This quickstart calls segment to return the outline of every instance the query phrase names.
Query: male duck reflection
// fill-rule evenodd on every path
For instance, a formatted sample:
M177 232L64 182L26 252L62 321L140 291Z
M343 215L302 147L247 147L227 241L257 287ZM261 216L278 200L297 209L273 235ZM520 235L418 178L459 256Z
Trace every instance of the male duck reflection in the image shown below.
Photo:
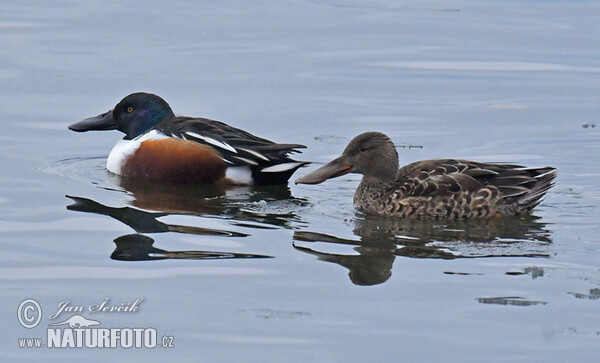
M202 118L176 117L167 102L157 95L146 93L134 93L125 97L111 110L98 116L85 119L69 126L70 130L81 132L93 130L118 130L125 133L125 137L115 145L109 155L107 162L108 171L123 176L175 183L225 183L248 184L284 184L297 169L306 163L290 159L287 155L306 146L298 144L278 144L251 134L218 121Z
M320 168L297 180L296 183L317 184L329 179L353 172L362 174L363 178L354 195L354 203L359 209L368 214L415 218L456 219L487 218L520 215L528 212L539 204L546 192L552 187L557 173L553 167L535 168L525 168L519 165L508 164L483 163L464 160L444 159L427 160L412 163L400 168L398 154L394 145L389 137L379 132L366 132L355 137L346 148L341 156Z

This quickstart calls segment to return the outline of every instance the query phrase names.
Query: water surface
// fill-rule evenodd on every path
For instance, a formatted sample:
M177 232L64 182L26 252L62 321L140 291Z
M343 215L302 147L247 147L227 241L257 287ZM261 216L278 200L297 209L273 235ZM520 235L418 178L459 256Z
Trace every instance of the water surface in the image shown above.
M74 360L283 361L595 361L600 353L600 270L600 118L600 51L598 6L594 1L504 2L285 1L259 5L235 1L152 3L130 0L109 7L103 2L8 3L0 5L0 141L0 217L2 322L0 361ZM117 132L71 133L66 125L110 109L128 92L149 91L165 97L176 113L218 119L276 141L307 144L308 149L297 158L321 164L338 155L353 136L368 129L386 132L398 144L402 163L429 158L448 157L557 167L558 182L532 216L485 222L449 223L418 222L365 216L352 207L352 196L360 177L352 174L316 186L240 187L226 190L204 187L167 188L151 184L123 182L103 169L111 147L121 137ZM138 313L91 315L106 327L155 327L160 335L174 335L174 349L18 349L17 337L44 337L51 314L62 300L89 307L108 298L116 304L145 297ZM23 329L14 315L20 303L29 297L37 300L43 308L43 322L34 329Z

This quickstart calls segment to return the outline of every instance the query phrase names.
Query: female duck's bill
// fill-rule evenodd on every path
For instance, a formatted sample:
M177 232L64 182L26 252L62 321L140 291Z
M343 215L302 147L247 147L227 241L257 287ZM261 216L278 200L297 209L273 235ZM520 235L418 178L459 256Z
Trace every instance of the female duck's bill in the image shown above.
M328 179L334 178L353 172L354 168L346 162L346 156L342 155L332 161L308 174L296 180L294 184L318 184L323 182Z

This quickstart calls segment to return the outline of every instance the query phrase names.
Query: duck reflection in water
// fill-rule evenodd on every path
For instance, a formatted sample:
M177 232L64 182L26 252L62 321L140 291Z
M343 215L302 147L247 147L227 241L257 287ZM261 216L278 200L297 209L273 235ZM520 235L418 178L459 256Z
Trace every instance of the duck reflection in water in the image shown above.
M191 259L195 260L216 259L247 258L268 258L272 256L223 252L201 251L169 251L157 248L153 246L154 242L152 238L139 234L132 234L119 237L114 240L116 247L111 255L111 259L125 261L142 261L172 259Z
M387 281L391 276L392 265L397 256L416 258L452 259L461 258L506 257L549 257L548 247L552 242L550 232L536 215L495 219L487 221L451 221L409 220L390 217L369 216L359 213L354 220L353 232L359 239L346 239L326 234L307 231L295 231L294 236L294 247L298 250L317 256L319 260L336 263L348 269L350 280L357 285L375 285ZM333 253L325 251L335 248L339 252L339 246L350 246L352 250L347 253Z
M243 237L248 235L238 232L210 229L198 227L166 224L157 219L169 215L169 213L153 212L149 212L130 207L110 207L89 199L66 195L75 202L66 208L69 210L109 216L127 225L139 233L147 233L178 232L191 234L220 236Z
M299 219L294 213L281 212L284 208L275 208L272 213L260 208L261 203L280 203L292 206L302 205L305 201L291 197L288 187L280 185L268 186L223 188L215 185L190 185L164 184L120 178L112 178L111 184L118 182L119 187L116 191L128 193L132 198L128 203L132 206L111 207L87 198L67 196L75 202L67 206L67 210L108 216L121 222L132 228L137 234L122 236L114 240L118 247L110 258L122 260L154 260L170 258L185 259L269 257L261 255L224 252L190 251L166 251L155 248L152 239L139 233L156 233L173 232L198 235L225 237L247 237L248 234L233 230L215 229L192 226L169 224L158 219L170 215L183 215L230 220L229 224L233 227L264 229L285 227ZM111 192L116 190L112 187L107 187Z
M174 214L194 215L231 220L233 225L246 226L245 222L254 222L275 228L288 226L299 219L293 211L298 207L308 204L305 200L292 197L288 185L246 186L236 186L184 184L166 184L120 177L113 175L108 178L109 183L125 190L132 198L128 203L132 206L144 210L161 212L165 215ZM282 212L283 208L264 211L260 208L260 203L282 204L291 208L284 208L290 212Z

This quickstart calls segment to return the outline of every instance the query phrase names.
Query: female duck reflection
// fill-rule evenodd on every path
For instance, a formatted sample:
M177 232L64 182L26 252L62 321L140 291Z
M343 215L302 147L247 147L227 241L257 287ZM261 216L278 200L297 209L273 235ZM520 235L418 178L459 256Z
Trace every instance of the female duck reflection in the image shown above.
M489 220L484 223L474 221L448 222L441 225L439 221L421 220L408 220L396 218L363 215L358 213L355 219L353 232L360 240L345 239L321 233L306 231L295 231L294 236L294 247L298 250L317 256L319 260L336 263L348 269L350 280L357 285L373 285L383 283L391 277L392 266L396 257L450 259L463 258L500 257L550 257L548 246L552 241L544 223L538 222L539 217L531 215L519 218L515 217ZM352 248L347 254L329 253L323 250L332 245L344 245ZM315 246L323 247L320 252ZM317 241L325 244L314 244Z

